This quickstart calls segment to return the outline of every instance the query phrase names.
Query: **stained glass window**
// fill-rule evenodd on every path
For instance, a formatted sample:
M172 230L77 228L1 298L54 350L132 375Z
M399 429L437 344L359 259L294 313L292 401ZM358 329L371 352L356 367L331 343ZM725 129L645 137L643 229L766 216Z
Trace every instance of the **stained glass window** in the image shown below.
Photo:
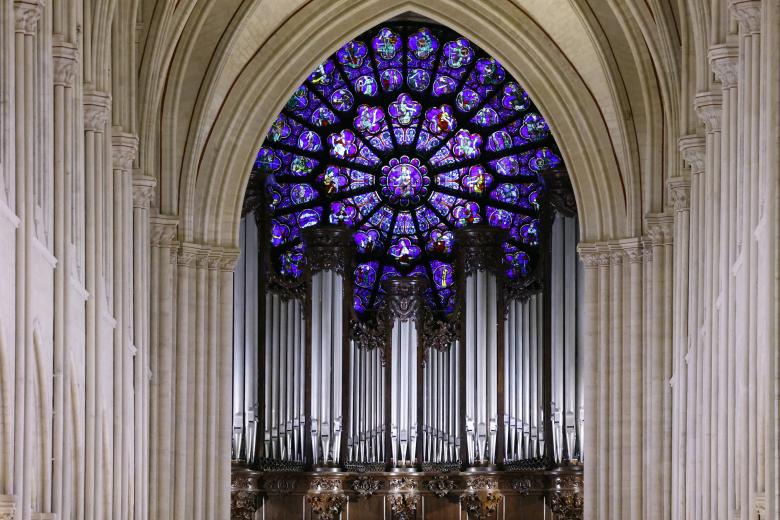
M521 86L497 61L468 40L446 28L431 24L393 23L376 28L351 41L317 67L296 90L272 126L255 162L255 174L265 178L273 266L283 277L301 277L305 258L300 228L325 225L344 225L353 229L358 255L354 278L354 308L360 314L378 307L383 298L382 279L402 275L424 276L431 282L427 297L434 310L448 314L455 304L455 266L453 251L456 229L481 222L507 230L507 240L502 244L506 273L511 279L530 275L539 241L540 171L560 166L561 159L547 124Z

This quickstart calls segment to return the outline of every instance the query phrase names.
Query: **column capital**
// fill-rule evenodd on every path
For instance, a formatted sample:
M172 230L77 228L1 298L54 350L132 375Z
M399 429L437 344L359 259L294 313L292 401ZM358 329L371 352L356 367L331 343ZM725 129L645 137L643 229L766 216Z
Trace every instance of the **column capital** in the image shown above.
M151 202L154 195L156 184L156 178L149 176L133 176L133 208L149 209Z
M682 211L690 209L690 190L691 182L689 176L675 176L677 177L672 177L667 180L667 187L670 199L676 211Z
M323 226L306 228L302 229L302 237L306 247L307 266L310 272L330 270L343 274L348 268L351 256L351 251L354 243L352 231L348 228L343 226Z
M749 33L756 33L760 31L761 19L761 12L762 2L759 0L730 0L729 9L732 15L739 23L741 29Z
M738 63L739 48L737 44L728 43L710 46L708 54L709 61L713 72L721 83L723 89L731 88L737 85L739 72Z
M42 0L14 0L14 9L15 31L18 33L30 35L34 34L37 24L41 17L44 4Z
M477 224L460 229L455 232L455 244L457 251L459 265L464 275L476 271L488 270L496 273L500 272L500 252L499 245L502 241L503 231L484 224Z
M694 107L699 118L704 123L706 132L709 133L720 131L721 127L722 107L722 95L718 92L704 92L696 95L694 99Z
M218 269L223 272L233 272L238 261L240 253L239 249L222 249L219 256L218 265Z
M77 68L79 57L78 49L72 44L65 42L59 42L52 45L53 67L53 84L69 88L74 86L77 72Z
M687 135L680 138L678 142L679 149L683 159L691 169L691 173L695 175L703 172L705 164L705 139L697 135Z
M151 218L151 232L152 244L157 246L170 247L174 243L177 236L178 226L178 220L175 216L160 215Z
M178 247L177 264L182 267L191 268L195 266L198 259L202 254L201 246L192 243L184 242Z
M652 245L655 246L671 244L673 242L674 216L666 213L655 213L645 215L645 224L648 236Z
M111 99L109 95L105 93L92 91L84 93L83 101L84 111L84 128L86 131L103 132L109 116Z
M135 135L126 133L114 133L112 136L112 160L114 168L128 172L132 169L132 165L137 152L138 143L138 139Z
M386 299L381 312L387 312L386 318L392 320L397 319L403 321L418 319L423 306L423 292L428 287L428 282L425 278L419 277L396 277L383 280L382 285L386 292Z

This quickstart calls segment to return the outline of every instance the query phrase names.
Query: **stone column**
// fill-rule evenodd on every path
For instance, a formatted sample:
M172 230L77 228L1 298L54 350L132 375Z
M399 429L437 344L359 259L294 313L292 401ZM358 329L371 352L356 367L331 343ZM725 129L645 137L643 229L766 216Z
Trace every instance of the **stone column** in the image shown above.
M715 216L716 235L720 238L719 248L716 252L717 268L712 271L719 283L714 284L718 289L714 304L717 315L712 328L713 337L718 337L717 362L712 369L717 371L717 379L720 383L717 392L717 438L713 449L719 454L726 454L726 458L717 464L713 506L717 505L717 516L725 518L734 506L735 483L734 474L734 437L735 425L734 350L736 345L733 339L736 318L734 300L735 281L731 268L736 260L737 184L737 171L736 156L738 140L737 125L738 98L737 93L738 63L738 48L730 43L711 47L709 57L712 68L722 87L721 133L720 156L715 158L720 164L719 210Z
M169 216L158 216L151 219L152 233L151 306L152 326L150 344L152 382L150 396L152 402L151 409L150 448L151 457L150 478L150 518L171 519L173 510L173 432L170 426L173 421L174 362L173 355L175 350L173 321L174 301L174 264L176 260L176 249L177 219Z
M730 11L739 24L739 119L736 130L741 138L737 167L738 183L742 187L740 228L738 241L740 245L737 261L737 288L737 322L744 327L738 331L736 342L740 349L736 362L738 367L736 376L737 398L736 407L738 411L736 439L739 481L735 507L744 519L755 516L756 493L764 490L758 483L764 467L759 467L759 400L763 401L760 390L759 369L758 332L761 327L757 318L761 311L758 307L758 232L762 195L766 191L761 182L760 157L761 115L761 76L762 72L761 37L762 2L758 0L730 0Z
M150 336L149 329L151 285L150 281L151 243L149 210L156 183L155 178L139 176L133 179L133 260L132 264L133 298L133 337L136 353L132 369L132 375L134 391L134 458L133 465L136 476L136 484L134 490L134 501L133 520L149 519L149 437L150 419L149 415L151 370L150 363Z
M57 41L52 49L53 59L54 107L54 254L57 259L54 280L54 325L53 364L54 371L53 414L52 511L63 515L63 491L65 447L64 439L66 376L65 364L66 354L70 349L68 344L69 332L72 326L72 310L68 296L68 281L72 269L68 246L72 240L71 231L73 204L72 178L75 166L74 151L78 144L78 137L75 133L75 83L77 74L78 54L76 47L63 41Z
M113 363L114 369L113 432L113 469L115 477L113 483L113 516L121 520L128 520L130 513L130 498L136 484L136 474L132 469L132 463L134 442L133 413L135 395L132 382L133 358L137 350L133 343L131 274L132 270L131 232L132 206L132 165L137 152L138 140L134 135L120 133L112 135L113 185L113 276L113 305L115 318Z
M705 127L705 165L704 174L699 186L699 245L698 264L699 280L697 285L699 308L698 330L697 335L700 348L697 358L699 364L701 397L697 402L701 409L698 433L698 459L701 466L701 478L698 482L702 491L700 515L706 518L716 515L717 501L717 438L719 426L717 422L718 389L716 385L718 354L721 341L718 330L719 310L716 305L720 291L720 282L718 278L717 261L719 257L721 232L718 225L720 212L721 166L720 159L721 137L722 97L721 92L707 92L696 95L694 108Z
M15 24L14 57L15 88L14 93L16 178L15 209L19 222L16 233L16 266L15 333L16 337L14 361L15 365L14 412L14 470L13 479L17 490L17 509L23 515L31 509L32 472L26 470L31 467L33 444L27 439L25 427L30 426L32 407L28 377L31 373L32 360L27 355L33 340L29 312L30 278L32 274L27 271L34 225L33 214L34 206L32 180L35 174L35 150L36 134L40 129L34 116L38 81L34 64L43 2L38 1L14 1Z
M698 502L696 498L700 491L698 484L698 460L696 456L698 447L698 426L697 411L699 407L698 395L699 383L698 375L700 367L696 362L700 350L698 341L699 325L699 298L698 285L700 233L699 220L701 198L699 189L705 165L705 140L702 136L689 135L681 138L679 144L682 157L690 167L691 175L688 246L687 251L688 261L684 269L691 265L690 274L681 273L685 281L687 294L687 315L685 319L687 326L679 332L685 338L682 355L686 366L685 383L684 406L685 429L684 448L684 466L681 471L681 486L680 495L684 499L681 505L684 516L695 517ZM676 251L683 254L679 246ZM684 230L679 237L685 237Z

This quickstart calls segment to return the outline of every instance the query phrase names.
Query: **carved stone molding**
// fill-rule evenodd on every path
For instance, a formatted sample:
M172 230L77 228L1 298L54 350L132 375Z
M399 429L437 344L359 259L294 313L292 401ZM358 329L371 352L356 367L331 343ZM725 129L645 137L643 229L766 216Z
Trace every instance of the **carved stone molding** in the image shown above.
M713 73L715 74L724 89L736 87L739 77L738 59L739 51L738 46L733 44L721 44L710 47L708 56Z
M302 238L306 245L307 265L311 272L330 270L343 274L348 267L351 256L351 250L353 246L352 231L348 228L339 226L308 227L302 230Z
M125 171L131 171L134 160L137 152L138 140L136 135L119 133L112 135L112 160L114 168Z
M201 257L205 257L204 252L199 245L190 243L184 243L180 245L178 251L177 264L181 267L191 268L195 266L197 262Z
M760 31L761 21L761 0L731 0L729 8L732 15L739 23L742 30L751 33L756 33Z
M83 103L84 111L84 128L86 131L99 132L104 132L108 119L110 111L110 96L104 93L96 92L84 93Z
M485 519L496 513L501 502L502 496L498 491L498 487L497 483L494 479L482 476L467 479L466 486L466 490L460 496L461 507L466 511L470 520L480 520Z
M674 216L669 214L660 213L658 214L649 214L644 218L648 236L653 246L668 245L673 242L674 234Z
M677 177L672 177L667 180L667 187L671 203L676 211L685 211L690 209L690 195L691 183L690 178L679 176Z
M627 259L629 263L641 263L643 259L644 255L643 246L641 242L637 240L635 243L629 244L624 244L624 249Z
M375 494L381 487L381 481L375 478L367 476L362 476L352 481L352 488L357 494L359 498L368 498Z
M177 236L177 231L178 223L177 219L170 217L160 216L151 218L151 237L153 245L161 247L170 247L174 242Z
M717 132L721 130L722 108L722 98L721 93L709 92L705 92L696 95L694 99L694 105L697 115L704 125L707 133Z
M151 202L155 192L156 182L156 178L149 176L138 176L133 178L133 208L147 209L151 206Z
M704 172L705 160L705 139L697 135L687 135L680 138L678 142L679 149L683 159L690 168L692 174L698 174Z
M240 251L233 249L222 249L219 255L218 265L218 269L223 272L233 272L239 257Z
M488 270L496 273L500 273L500 245L502 241L503 231L486 225L479 224L456 230L456 247L460 266L464 275L474 272Z
M43 9L43 0L14 0L15 31L22 34L31 35L36 31L37 24L41 17Z
M52 46L53 68L53 81L54 85L62 86L68 88L73 87L75 83L79 56L78 49L69 43L61 42Z
M594 269L598 267L598 259L600 252L599 246L597 244L589 243L582 243L578 245L578 254L585 269Z
M388 496L393 520L413 520L416 516L416 512L420 499L419 495L412 493L395 493Z
M15 516L15 501L13 495L0 495L0 520L14 520Z
M577 207L574 193L567 170L563 169L546 170L542 174L542 178L545 188L545 195L546 199L555 210L562 215L572 217L577 214Z
M380 313L384 313L387 319L391 320L398 319L402 321L418 319L420 311L423 305L423 292L429 284L425 278L417 277L398 277L388 279L382 282L387 294L385 302Z
M447 475L440 475L433 478L426 483L426 487L435 495L440 498L444 497L454 489L456 485L454 481Z

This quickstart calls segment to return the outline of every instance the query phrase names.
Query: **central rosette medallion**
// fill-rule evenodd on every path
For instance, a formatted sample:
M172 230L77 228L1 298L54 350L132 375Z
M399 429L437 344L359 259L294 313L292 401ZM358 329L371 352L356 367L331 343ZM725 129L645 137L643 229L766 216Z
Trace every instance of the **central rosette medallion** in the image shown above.
M410 158L404 155L399 158L392 158L382 169L382 174L380 178L381 193L390 203L400 207L406 207L415 205L427 195L430 182L426 166L417 158Z

